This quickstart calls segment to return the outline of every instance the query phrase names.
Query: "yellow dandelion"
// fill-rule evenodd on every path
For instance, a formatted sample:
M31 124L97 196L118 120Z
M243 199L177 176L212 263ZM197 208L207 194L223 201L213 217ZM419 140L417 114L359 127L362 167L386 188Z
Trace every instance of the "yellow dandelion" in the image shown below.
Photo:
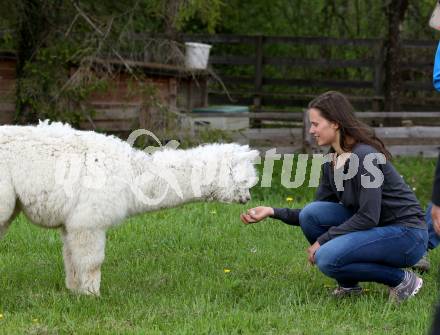
M215 210L211 210L210 213L211 214L215 215L216 213L217 215L217 211Z
M36 323L39 321L37 320L39 319L35 318L31 320L33 321L32 322Z
M289 197L291 196L287 197L286 198L287 203L288 202L292 202L294 200L293 197Z
M224 273L229 273L232 271L229 269L225 268L224 271Z
M3 314L0 314L0 319L3 319L4 315L3 317Z

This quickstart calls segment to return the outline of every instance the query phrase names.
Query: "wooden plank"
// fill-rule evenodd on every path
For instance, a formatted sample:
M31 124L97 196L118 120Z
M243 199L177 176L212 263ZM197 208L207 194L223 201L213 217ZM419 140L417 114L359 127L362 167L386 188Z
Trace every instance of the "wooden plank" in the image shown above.
M411 112L403 111L401 112L355 112L356 117L358 117L362 119L373 118L394 118L409 119L418 117L423 118L440 118L440 112L431 112L423 111Z
M248 97L238 96L232 96L232 100L230 100L228 96L224 93L217 94L215 93L209 93L209 98L210 104L237 104L242 105L249 106L253 104L253 97Z
M251 128L241 132L243 134L250 139L260 139L284 137L290 137L297 138L302 136L302 128Z
M257 146L271 147L286 146L290 146L294 145L298 146L302 146L302 128L252 128L239 132L245 138L246 138L249 144Z
M216 34L215 35L209 34L211 35L205 34L192 34L190 35L183 35L182 38L184 42L201 42L217 44L254 44L256 38L255 36L243 35Z
M223 83L227 85L240 85L244 84L253 85L255 84L255 78L253 77L235 76L221 75L220 73L220 78Z
M423 138L424 137L394 138L381 137L379 136L385 144L386 146L397 145L435 145L440 146L440 136L435 138L431 137Z
M437 158L439 154L439 145L395 145L387 147L393 156L420 156L432 158Z
M381 39L349 39L343 38L321 37L301 37L279 36L267 36L267 44L294 44L317 45L344 46L367 46L372 47L376 45L382 41Z
M0 124L13 124L15 117L15 109L11 109L9 110L4 110L0 111Z
M263 56L264 40L263 36L257 36L255 42L255 54L254 77L255 75L254 87L255 93L253 101L254 111L259 112L263 103L261 94L263 86ZM253 121L250 126L257 127L262 124L258 121Z
M280 97L276 96L272 97L269 96L264 98L265 105L270 106L307 106L310 101L316 96L314 95L299 95L297 96L292 96ZM355 107L360 108L368 109L371 107L371 103L374 99L374 97L353 97L350 101Z
M267 40L268 44L290 44L323 45L346 46L373 46L381 42L381 39L347 39L341 38L319 37L303 37L281 36L264 36ZM220 34L211 35L203 34L188 34L182 36L182 40L186 42L202 42L218 44L254 44L256 36L242 35ZM138 38L142 37L145 38L146 34L133 34L134 38Z
M11 111L15 111L15 103L11 102L0 102L0 113L2 113L6 112L6 113Z
M403 82L403 88L407 90L418 91L434 91L433 85L432 82L425 82L409 81L405 81L407 82Z
M134 102L114 101L95 101L91 101L93 102L89 102L89 104L92 108L101 109L109 109L128 108L135 108L140 106L140 103Z
M381 138L397 138L401 139L416 138L434 138L440 140L440 127L416 126L410 127L380 127L374 128L377 136Z
M301 112L281 112L275 113L271 112L267 112L262 111L262 112L237 113L192 113L192 115L205 118L216 117L237 118L249 117L250 119L267 120L295 121L302 121L303 113Z
M91 130L109 131L114 132L120 132L129 131L133 129L137 128L138 124L137 120L133 121L134 120L119 120L115 121L97 121L93 124L88 121L84 121L79 123L80 129Z
M377 123L387 123L384 121L389 121L401 127L403 121L410 121L414 123L414 125L422 125L419 123L424 123L431 126L436 124L440 124L440 112L355 112L356 117L365 122L374 121ZM255 112L243 113L194 113L192 114L202 118L217 117L236 118L247 117L262 120L272 120L295 121L303 121L303 112L295 112L283 111L273 112L266 110L262 110L261 112L253 113Z
M401 69L404 70L410 70L414 69L423 70L432 70L433 65L433 61L431 61L427 62L414 60L415 61L409 62L402 62L401 65Z
M355 59L351 60L339 59L305 59L282 57L264 57L264 65L281 66L306 67L334 68L348 68L346 67L354 68L371 67L375 64L373 59Z
M309 94L282 94L260 93L264 100L265 106L300 106L305 107L317 95ZM252 92L229 92L229 93L233 100L231 101L226 95L226 93L219 91L210 91L209 98L211 104L232 104L230 103L245 105L252 105L253 101L252 97L254 93ZM349 96L349 99L354 106L360 108L370 108L372 101L383 101L383 97L371 96Z
M5 69L0 69L0 80L15 80L16 78L16 72L15 68L3 68Z
M438 43L438 41L436 40L416 40L410 39L412 40L407 39L403 39L401 42L401 46L404 48L430 48L434 49L437 47Z
M307 87L316 87L339 88L373 88L373 81L343 80L325 80L303 79L282 79L268 78L264 77L264 85L296 86Z
M15 57L8 57L10 58L1 55L1 51L0 53L0 69L15 69L17 61L16 61Z
M140 106L136 106L138 107L123 108L103 109L98 109L94 110L96 111L95 115L93 115L93 120L99 121L103 121L105 120L110 121L130 119L134 119L139 117Z
M374 67L373 80L374 94L377 96L383 96L384 92L383 91L384 85L383 85L385 74L384 75L385 53L385 47L384 42L380 42L376 47L375 56L375 63ZM378 101L374 101L372 105L372 109L376 111L383 107L379 105Z
M232 65L254 65L255 63L255 58L254 56L248 57L250 56L244 56L224 55L212 55L211 57L210 55L209 63L219 65L217 64Z
M13 92L15 89L16 84L16 80L14 79L3 79L1 80L0 81L0 90L8 92Z
M302 152L302 145L279 146L273 146L255 145L251 144L251 147L256 149L263 155L263 157L266 152L275 148L277 154L283 154L281 155L288 154L298 153Z

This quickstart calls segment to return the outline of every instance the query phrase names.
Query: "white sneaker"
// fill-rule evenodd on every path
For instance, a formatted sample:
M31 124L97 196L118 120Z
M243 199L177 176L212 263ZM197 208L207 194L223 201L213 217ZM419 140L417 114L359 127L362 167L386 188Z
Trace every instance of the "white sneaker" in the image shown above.
M412 272L405 270L405 276L403 280L400 284L395 287L389 289L389 297L390 301L394 301L395 302L400 303L413 296L417 294L421 288L423 284L423 280Z

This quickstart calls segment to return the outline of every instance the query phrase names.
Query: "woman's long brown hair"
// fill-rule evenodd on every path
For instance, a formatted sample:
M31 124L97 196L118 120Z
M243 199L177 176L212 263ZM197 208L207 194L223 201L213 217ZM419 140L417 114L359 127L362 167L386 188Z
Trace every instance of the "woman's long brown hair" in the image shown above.
M377 137L373 129L356 118L354 114L354 108L348 100L342 93L334 91L329 91L315 98L309 103L308 108L314 108L320 111L321 116L327 120L335 123L339 125L340 135L340 143L341 149L347 152L351 152L354 146L358 143L362 143L367 144L373 147L377 150L385 155L387 159L391 159L392 155L386 148L382 140ZM354 142L348 143L348 137L354 140Z

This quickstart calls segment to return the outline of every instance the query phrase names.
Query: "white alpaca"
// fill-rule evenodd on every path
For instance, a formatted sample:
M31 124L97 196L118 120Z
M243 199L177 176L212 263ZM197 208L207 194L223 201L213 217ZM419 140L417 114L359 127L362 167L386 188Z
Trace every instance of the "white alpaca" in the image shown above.
M101 273L100 268L104 259L106 230L133 215L198 200L216 200L224 202L245 202L250 199L249 188L258 181L253 163L259 152L237 144L218 144L206 145L188 150L168 149L150 154L132 148L129 144L114 137L91 132L79 131L60 123L54 123L50 125L46 122L36 126L0 126L0 239L18 213L22 211L33 224L48 228L60 228L63 242L63 251L67 288L79 293L99 295Z

